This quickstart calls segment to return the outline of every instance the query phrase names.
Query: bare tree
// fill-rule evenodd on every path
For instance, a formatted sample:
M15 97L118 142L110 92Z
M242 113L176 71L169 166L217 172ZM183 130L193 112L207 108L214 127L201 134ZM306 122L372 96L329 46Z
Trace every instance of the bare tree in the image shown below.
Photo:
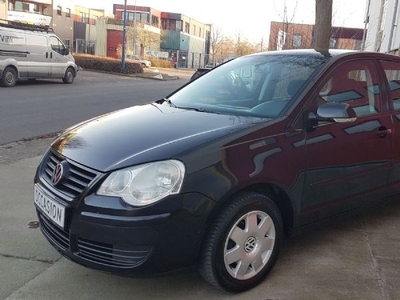
M288 14L288 12L286 0L283 0L283 14L280 13L276 7L275 0L274 2L274 6L275 10L280 18L282 19L283 27L283 44L282 49L287 49L291 48L289 43L288 42L288 37L289 25L293 23L297 9L298 3L298 1L296 0L295 5L293 9L293 13L289 19ZM279 2L282 3L282 1Z
M221 49L222 49L225 38L220 27L215 27L213 26L212 28L210 44L211 52L211 56L212 56L209 60L213 62L216 62L216 57L221 54Z
M331 34L332 20L332 12L333 0L315 0L316 2L315 18L314 41L313 45L315 49L324 50L329 49L330 45Z

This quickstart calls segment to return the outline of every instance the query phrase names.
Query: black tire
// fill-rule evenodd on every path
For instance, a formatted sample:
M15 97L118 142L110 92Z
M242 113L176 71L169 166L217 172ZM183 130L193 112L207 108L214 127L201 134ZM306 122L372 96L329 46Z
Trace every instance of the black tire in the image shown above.
M252 288L262 282L273 267L278 257L280 247L284 238L283 223L279 209L271 199L259 193L247 192L236 196L224 208L214 221L206 237L198 268L200 273L204 279L214 286L223 290L231 292L242 292Z
M63 80L63 83L68 84L72 84L74 80L75 76L75 71L71 68L67 68L67 69L64 76L62 80Z
M6 67L3 72L3 76L0 82L1 86L6 87L11 87L15 85L17 81L18 77L17 72L14 68L10 67Z

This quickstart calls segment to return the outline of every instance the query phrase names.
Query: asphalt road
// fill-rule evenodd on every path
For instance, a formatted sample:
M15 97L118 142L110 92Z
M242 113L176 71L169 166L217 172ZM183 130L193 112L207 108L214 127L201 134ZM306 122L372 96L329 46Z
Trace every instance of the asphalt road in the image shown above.
M61 80L49 80L21 81L14 88L0 88L0 146L12 142L57 132L74 124L108 112L138 104L148 103L166 96L187 82L193 71L179 71L179 79L166 81L135 77L131 77L86 71L80 71L72 85L63 84Z

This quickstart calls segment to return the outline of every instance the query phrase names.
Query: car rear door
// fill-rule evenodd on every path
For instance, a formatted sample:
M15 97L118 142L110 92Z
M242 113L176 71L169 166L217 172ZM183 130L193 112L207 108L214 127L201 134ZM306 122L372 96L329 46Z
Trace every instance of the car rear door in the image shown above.
M307 149L306 162L307 168L306 175L305 194L303 198L302 211L305 220L310 221L321 219L359 207L368 205L385 197L387 193L388 180L392 165L392 158L391 149L393 134L393 125L391 114L387 109L386 100L381 94L380 78L374 61L370 59L362 59L343 62L333 67L318 86L312 98L309 111L315 112L320 105L330 102L342 102L347 103L356 111L357 118L355 122L336 123L321 123L314 129L307 132L305 141Z
M386 85L388 104L389 107L392 112L392 116L394 129L392 134L393 140L393 148L391 152L393 156L393 169L390 175L389 184L389 196L393 196L400 193L400 61L397 57L392 59L380 59L380 65L383 70L383 75L386 80Z

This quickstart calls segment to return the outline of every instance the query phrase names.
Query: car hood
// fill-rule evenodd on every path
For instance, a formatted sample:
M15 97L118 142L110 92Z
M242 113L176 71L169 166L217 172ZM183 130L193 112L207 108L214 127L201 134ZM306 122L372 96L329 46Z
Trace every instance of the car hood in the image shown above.
M140 106L135 106L114 112L86 121L68 129L59 136L52 144L52 148L64 156L79 163L100 171L108 171L146 162L167 159L174 157L181 153L222 136L252 125L261 121L253 118L239 117L180 109L158 104L148 104Z

